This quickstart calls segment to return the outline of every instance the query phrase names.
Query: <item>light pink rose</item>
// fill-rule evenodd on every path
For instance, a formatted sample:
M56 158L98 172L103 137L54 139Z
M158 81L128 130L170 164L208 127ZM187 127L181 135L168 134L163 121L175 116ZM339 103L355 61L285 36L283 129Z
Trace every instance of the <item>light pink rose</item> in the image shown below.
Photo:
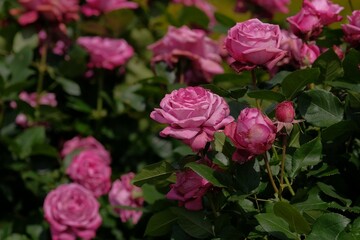
M293 121L295 116L295 111L293 105L294 104L290 101L286 101L279 103L276 107L275 111L275 115L278 121L283 122L289 123Z
M111 186L111 168L106 164L104 162L103 158L98 154L97 150L87 149L82 151L77 155L73 158L70 164L66 170L66 172L73 181L83 186L92 192L94 196L98 197L102 195L107 194Z
M138 210L131 210L116 208L116 206L123 206L128 207L139 208L143 207L144 199L142 196L142 189L132 184L131 182L135 175L134 173L130 172L129 173L122 175L120 179L115 180L112 185L111 189L109 193L109 201L111 205L115 207L115 211L119 214L122 222L126 222L130 220L134 224L136 224L142 216L142 211Z
M106 13L112 11L122 9L134 9L138 7L137 3L126 0L86 0L86 2L81 8L82 13L86 16L98 16L102 13Z
M202 209L202 198L206 193L212 184L206 180L190 169L180 172L176 172L176 183L170 185L170 190L166 196L169 199L174 200L178 200L180 206L184 206L186 209L196 211Z
M83 138L79 136L77 136L65 142L61 151L61 156L64 157L68 155L77 150L79 151L86 150L96 150L97 154L101 156L104 163L105 164L109 165L111 162L111 157L109 153L100 142L95 139L95 138L91 136Z
M245 12L249 10L256 11L252 13L254 14L252 15L262 17L268 18L272 18L274 14L279 13L277 12L284 13L288 13L288 6L290 2L290 0L244 0L238 0L236 6L235 11L240 12Z
M303 8L295 15L287 18L288 23L289 21L291 31L296 35L299 37L307 40L316 38L322 31L323 25L320 18L315 14L311 13L307 8Z
M318 16L321 21L322 25L328 25L334 22L337 22L342 20L342 16L338 15L344 8L337 4L333 4L330 0L304 0L303 4L303 8L307 8L311 13Z
M94 68L101 68L111 70L115 68L123 66L129 59L133 56L134 52L133 48L123 39L119 39L101 38L102 37L82 37L78 38L77 43L82 47L88 52L90 56L90 60L87 67Z
M353 11L351 16L348 16L348 24L344 24L342 25L342 29L344 33L344 37L345 41L356 47L360 45L360 10L357 10Z
M234 120L233 117L229 116L230 112L229 107L223 98L201 87L189 87L175 90L163 98L160 104L161 108L157 108L151 113L150 117L157 122L170 125L160 132L160 135L164 137L167 136L182 140L185 144L189 145L194 151L198 151L204 148L207 142L212 141L214 133L222 128Z
M303 66L309 66L319 57L321 53L319 47L314 43L307 43L309 44L304 43L301 48L300 53L301 56L300 63Z
M78 13L79 9L79 5L78 0L24 0L17 0L24 9L12 9L10 14L14 15L19 16L18 21L20 25L27 25L35 22L41 19L48 22L64 23L75 20L79 19Z
M173 0L174 3L178 3L182 4L186 6L193 6L198 8L204 12L206 14L210 21L210 25L213 26L216 24L216 20L214 15L215 11L215 7L205 0Z
M225 41L225 45L230 55L233 59L231 65L236 71L249 70L259 66L264 67L271 71L280 60L286 56L287 52L281 49L280 50L281 36L281 32L278 25L263 23L257 19L251 19L244 22L238 23L228 31L227 37Z
M51 234L53 240L74 240L78 237L85 240L93 239L96 235L96 231L102 222L99 212L99 204L96 199L92 194L92 193L80 185L73 183L68 184L64 184L49 192L45 199L43 209L44 207L44 214L45 218L50 225Z
M241 152L236 152L233 157L235 161L243 162L251 159L252 155L259 155L264 153L271 148L276 136L276 128L272 121L257 108L246 108L241 111L237 121L226 126L224 131L225 135L229 137L235 146ZM242 156L240 160L238 156Z
M170 26L166 35L160 40L154 43L148 47L153 53L152 63L155 63L163 61L171 68L175 68L178 63L186 66L184 71L186 76L184 80L187 84L192 85L210 82L213 76L224 72L221 63L220 51L216 42L207 37L205 32L201 30L192 30L185 26L178 28ZM186 64L186 60L190 62Z

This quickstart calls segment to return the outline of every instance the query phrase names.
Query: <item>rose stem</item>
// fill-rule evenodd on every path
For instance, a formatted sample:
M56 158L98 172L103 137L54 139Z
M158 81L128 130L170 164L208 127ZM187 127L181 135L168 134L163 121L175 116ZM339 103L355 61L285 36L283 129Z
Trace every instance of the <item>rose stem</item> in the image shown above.
M96 111L97 113L97 118L100 119L103 117L103 100L101 95L103 90L103 82L104 80L103 73L102 70L98 79L98 88L97 105Z
M285 175L284 177L285 181L287 186L289 190L293 197L294 195L295 197L295 193L287 177Z
M286 136L285 132L282 138L282 142L283 146L282 151L281 168L280 181L280 185L279 196L282 196L283 189L284 173L285 164L286 156L287 139L287 134Z
M348 0L348 1L351 11L354 11L354 8L351 0Z
M47 59L47 51L48 47L46 42L41 50L41 55L40 62L38 66L39 75L38 78L36 93L37 93L36 99L35 114L36 119L38 119L40 116L40 112L39 108L41 96L41 94L43 87L43 83L45 74L47 67L47 63L46 65Z
M256 89L257 87L257 78L255 73L255 69L252 69L251 71L252 83L253 89ZM256 105L257 108L260 109L261 109L260 104L258 99L255 99Z
M269 178L273 188L276 194L280 193L279 192L279 191L275 183L273 178L271 169L269 163L267 155L267 154L265 151L264 158L265 164ZM281 196L279 196L280 198L281 200Z

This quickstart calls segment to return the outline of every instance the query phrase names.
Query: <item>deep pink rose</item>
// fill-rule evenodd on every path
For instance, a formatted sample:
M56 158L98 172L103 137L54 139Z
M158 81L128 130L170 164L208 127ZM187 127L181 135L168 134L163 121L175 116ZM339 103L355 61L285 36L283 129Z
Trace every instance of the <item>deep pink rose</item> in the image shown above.
M292 65L296 67L299 67L299 59L301 59L300 51L303 44L303 41L292 33L288 31L284 30L281 30L282 34L281 43L280 48L288 52L287 56L281 60L278 64L279 65L291 64Z
M169 199L174 200L178 200L180 206L184 206L186 209L196 211L202 209L202 198L206 193L212 184L206 180L190 169L180 172L176 172L176 183L170 185L170 190L166 196Z
M106 13L112 11L122 9L134 9L138 7L137 3L126 0L86 0L86 4L84 4L81 8L82 13L86 16L98 16L102 13Z
M19 24L23 25L27 25L35 22L40 19L48 22L65 23L70 21L77 20L79 16L78 17L79 5L78 0L31 0L17 0L22 5L23 9L14 9L10 11L14 15L20 15L18 19Z
M159 133L162 137L169 136L181 140L188 145L195 151L197 151L204 148L207 142L212 141L215 132L234 120L233 117L229 116L230 112L229 107L223 98L201 87L189 87L175 90L163 98L160 104L161 108L157 108L151 113L150 117L160 123L169 124L166 128Z
M309 44L304 43L301 48L300 53L301 57L300 60L301 62L299 63L303 66L308 66L312 64L320 55L321 53L319 47L314 43L307 43Z
M289 21L291 31L296 35L301 38L308 39L313 39L317 37L322 31L323 25L320 18L315 14L311 13L307 8L303 8L295 15L287 18L288 23Z
M122 66L133 56L134 52L133 48L123 39L118 39L102 38L97 36L95 37L82 37L78 38L77 43L81 46L86 49L90 56L90 60L88 64L89 68L102 68L110 70Z
M242 162L246 159L250 159L252 155L257 155L262 154L271 148L276 136L276 128L272 121L257 108L246 108L241 111L237 121L226 126L224 131L225 135L229 137L233 143L243 154L243 158L233 160Z
M83 186L92 192L94 196L98 197L102 195L107 194L111 186L111 168L106 164L104 162L103 158L98 154L97 150L87 149L82 151L77 155L73 158L70 164L66 170L66 172L73 181Z
M109 193L109 201L111 205L115 207L115 211L119 214L122 222L126 222L130 220L134 224L136 224L142 216L142 211L138 210L129 210L120 208L116 208L116 206L123 206L128 207L139 208L143 207L144 199L142 196L142 189L132 184L131 182L135 175L134 173L130 172L129 173L122 175L120 179L115 180L112 185L111 189Z
M91 136L83 138L78 136L75 137L65 142L61 151L61 156L64 157L72 153L77 150L77 151L88 150L96 150L97 154L101 156L104 163L108 165L111 163L111 157L109 153L100 142L95 139L95 138Z
M225 41L225 45L230 55L233 59L231 65L236 71L249 70L259 66L264 67L270 70L288 53L280 48L281 38L281 32L278 25L263 23L257 19L251 19L244 22L238 23L228 31L227 37Z
M185 83L192 85L203 83L210 82L213 76L217 74L223 73L223 69L221 63L220 51L217 43L206 36L205 32L201 30L192 30L185 26L178 28L170 26L166 35L161 39L148 47L153 53L152 62L155 63L163 61L171 68L175 68L178 63L185 65ZM187 64L186 61L190 61Z
M337 22L342 20L342 16L338 15L344 8L337 4L333 4L330 0L304 0L303 4L303 8L307 8L313 14L318 16L321 21L322 25L328 25L334 22Z
M288 6L290 2L290 0L244 0L238 0L236 6L235 11L240 12L245 12L249 10L256 11L252 13L254 14L252 15L262 17L268 18L272 18L274 14L279 13L277 12L284 13L288 13Z
M214 26L216 22L215 15L214 17L215 10L214 6L209 3L208 1L204 0L173 0L174 3L178 3L182 4L186 6L193 6L198 8L204 12L206 14L210 21L210 25Z
M286 101L279 103L276 107L275 111L275 115L278 121L283 122L289 123L293 121L295 116L295 111L293 105L294 104L290 101Z
M347 42L356 47L356 46L360 45L360 10L356 10L354 11L353 11L351 16L348 16L348 24L344 24L342 25L342 29L344 33L344 38Z
M44 215L50 226L51 234L53 240L76 240L76 237L87 240L93 239L96 235L96 231L102 222L99 212L99 204L96 199L92 194L92 193L80 185L75 183L71 183L69 184L64 184L49 192L45 199L43 209L44 207Z

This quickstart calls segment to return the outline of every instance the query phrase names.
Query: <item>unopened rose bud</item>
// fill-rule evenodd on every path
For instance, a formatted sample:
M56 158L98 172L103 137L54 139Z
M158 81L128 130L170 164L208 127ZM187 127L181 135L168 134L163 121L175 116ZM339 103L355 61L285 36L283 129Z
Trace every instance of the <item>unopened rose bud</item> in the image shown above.
M294 104L290 101L285 101L283 102L282 102L277 105L275 115L279 122L291 123L294 120L295 112L293 105Z

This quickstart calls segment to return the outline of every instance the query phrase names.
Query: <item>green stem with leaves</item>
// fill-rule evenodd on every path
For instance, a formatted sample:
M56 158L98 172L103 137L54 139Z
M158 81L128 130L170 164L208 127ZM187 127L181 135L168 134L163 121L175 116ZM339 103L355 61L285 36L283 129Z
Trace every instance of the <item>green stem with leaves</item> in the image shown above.
M279 191L275 183L272 173L268 159L266 151L264 154L264 158L265 164L267 171L270 181L275 193L278 194L279 192Z

